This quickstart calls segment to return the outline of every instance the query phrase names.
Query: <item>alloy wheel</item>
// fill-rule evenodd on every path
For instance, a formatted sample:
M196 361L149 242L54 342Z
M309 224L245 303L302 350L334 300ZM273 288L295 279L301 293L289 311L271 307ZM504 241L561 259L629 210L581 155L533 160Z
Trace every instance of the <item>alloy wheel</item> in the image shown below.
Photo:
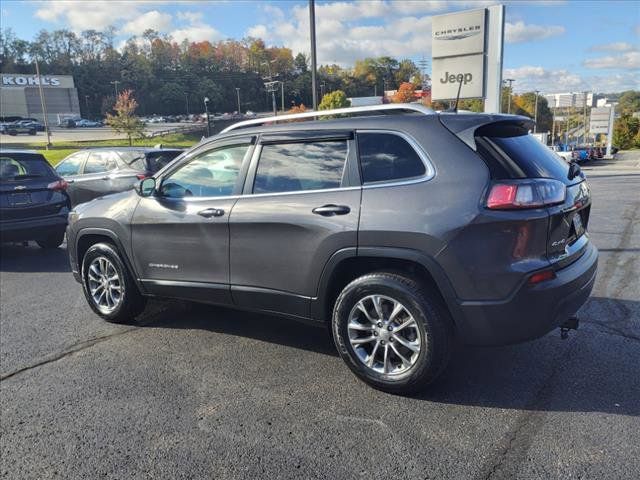
M123 285L117 270L111 261L104 256L99 256L94 259L89 266L87 273L87 278L88 286L93 302L100 311L106 314L113 312L122 302L123 294Z
M419 356L421 348L421 332L415 319L404 305L397 300L387 296L379 295L369 295L359 300L350 312L347 326L350 345L358 358L366 367L378 373L392 376L404 374L413 367Z

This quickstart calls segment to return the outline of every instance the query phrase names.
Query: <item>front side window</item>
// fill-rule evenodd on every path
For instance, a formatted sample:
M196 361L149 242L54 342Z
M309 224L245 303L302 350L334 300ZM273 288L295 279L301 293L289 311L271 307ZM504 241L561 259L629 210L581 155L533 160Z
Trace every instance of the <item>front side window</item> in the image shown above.
M370 133L358 133L358 146L363 182L368 183L386 181L394 181L418 177L424 175L426 171L423 161L411 145L398 134L372 132Z
M344 168L348 153L348 145L346 139L337 141L323 141L303 143L275 144L263 145L261 154L256 173L253 193L275 193L324 189L340 187L342 180Z
M206 197L229 196L233 194L238 180L240 169L244 159L249 153L251 145L230 146L208 151L198 155L163 180L161 191L163 196L173 198L191 197Z
M115 169L117 165L114 156L113 152L91 152L87 161L84 168L84 174L90 174L106 172Z
M66 176L77 175L81 166L83 160L86 154L84 153L78 153L69 157L59 164L55 168L57 172L60 176Z

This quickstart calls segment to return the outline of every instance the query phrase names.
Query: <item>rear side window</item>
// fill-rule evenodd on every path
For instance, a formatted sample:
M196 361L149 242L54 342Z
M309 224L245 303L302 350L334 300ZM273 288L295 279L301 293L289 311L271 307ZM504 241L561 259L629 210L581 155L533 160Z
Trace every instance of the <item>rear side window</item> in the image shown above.
M298 143L263 145L261 154L256 173L253 193L275 193L324 189L340 187L348 152L348 147L346 139L336 141L325 141Z
M42 156L37 154L24 154L16 155L0 154L0 180L4 182L7 181L19 180L27 178L48 177L54 177L55 175L52 168Z
M403 137L389 133L372 133L358 133L358 144L360 163L362 172L363 182L368 183L386 181L393 181L418 177L424 175L426 171L424 163L412 146Z
M513 136L491 136L483 137L484 141L476 142L478 146L478 151L488 162L494 178L551 178L570 183L567 177L569 166L560 156L529 134Z

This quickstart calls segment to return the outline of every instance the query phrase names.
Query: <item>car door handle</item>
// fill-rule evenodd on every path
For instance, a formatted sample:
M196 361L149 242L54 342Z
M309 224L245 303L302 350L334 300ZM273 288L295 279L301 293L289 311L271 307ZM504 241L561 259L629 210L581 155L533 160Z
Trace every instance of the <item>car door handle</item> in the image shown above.
M323 206L314 208L312 211L315 215L316 214L324 216L345 215L351 212L349 206L328 204Z
M219 217L223 216L225 212L224 211L223 209L213 208L209 208L199 211L197 214L203 217L208 218L215 217Z

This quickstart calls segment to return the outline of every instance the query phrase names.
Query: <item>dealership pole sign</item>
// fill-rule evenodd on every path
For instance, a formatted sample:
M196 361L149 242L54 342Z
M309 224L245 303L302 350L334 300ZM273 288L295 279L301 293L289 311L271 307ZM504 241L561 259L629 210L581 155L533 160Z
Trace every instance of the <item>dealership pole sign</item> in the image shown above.
M455 99L460 91L460 99L485 98L485 112L498 112L500 108L500 93L502 77L502 55L504 31L504 6L498 5L489 8L466 11L443 15L434 16L432 22L432 100L448 100Z

